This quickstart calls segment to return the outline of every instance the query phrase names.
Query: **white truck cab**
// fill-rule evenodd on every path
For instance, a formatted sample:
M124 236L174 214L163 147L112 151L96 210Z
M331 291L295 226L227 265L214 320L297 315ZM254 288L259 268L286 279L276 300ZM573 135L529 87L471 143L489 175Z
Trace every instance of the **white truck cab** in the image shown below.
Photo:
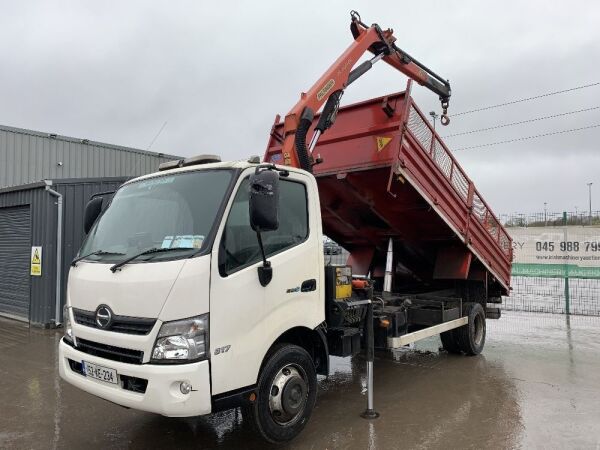
M287 440L304 426L316 397L316 372L327 374L328 360L326 338L321 326L325 321L322 234L318 192L315 177L297 168L274 169L279 172L278 229L260 233L271 278L264 286L258 275L264 263L256 231L251 227L249 213L250 179L260 166L249 162L220 163L216 162L164 170L129 181L116 192L109 206L100 211L102 199L92 200L88 206L93 224L69 274L65 315L65 335L59 346L60 376L78 388L122 406L170 416L195 416L242 405L254 416L261 434L271 441ZM259 408L264 391L280 390L277 396L269 395ZM261 382L261 374L270 379Z

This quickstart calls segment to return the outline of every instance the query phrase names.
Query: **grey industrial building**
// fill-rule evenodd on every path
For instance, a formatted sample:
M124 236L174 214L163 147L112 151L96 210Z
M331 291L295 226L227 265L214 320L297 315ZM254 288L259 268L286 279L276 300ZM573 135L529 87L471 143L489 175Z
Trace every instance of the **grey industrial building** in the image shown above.
M160 163L181 158L177 156L163 154L16 128L0 126L0 315L28 321L34 325L48 326L61 321L69 265L83 241L83 209L93 194L115 191L123 182L136 176L156 171Z

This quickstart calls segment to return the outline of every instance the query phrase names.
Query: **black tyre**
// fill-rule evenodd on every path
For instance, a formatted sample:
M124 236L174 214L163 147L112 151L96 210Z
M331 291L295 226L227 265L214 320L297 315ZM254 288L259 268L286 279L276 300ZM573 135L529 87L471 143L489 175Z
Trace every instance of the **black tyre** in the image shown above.
M245 418L266 441L276 444L290 441L300 433L310 418L316 399L317 384L316 373L313 361L307 351L296 345L284 344L274 348L265 364L259 377L256 401L244 409Z
M460 355L461 351L456 340L454 336L453 330L452 330L441 333L440 337L443 347L447 352Z
M486 325L485 312L481 304L477 303L467 303L464 308L466 317L468 315L468 324L454 330L454 336L459 349L466 354L471 356L480 354L484 347L486 334Z

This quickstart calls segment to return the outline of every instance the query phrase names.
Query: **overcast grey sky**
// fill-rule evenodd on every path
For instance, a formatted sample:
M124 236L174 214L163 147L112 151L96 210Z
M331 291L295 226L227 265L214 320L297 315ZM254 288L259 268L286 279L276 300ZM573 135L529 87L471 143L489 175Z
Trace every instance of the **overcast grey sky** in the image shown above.
M365 22L394 28L399 46L452 82L451 114L493 104L600 81L600 3L589 1L550 2L544 1L410 1L312 1L294 2L272 1L223 2L193 1L0 1L2 13L0 20L0 120L2 124L146 149L166 120L167 124L151 150L183 155L218 153L225 159L238 159L255 153L262 156L275 114L284 114L350 43L349 9L357 9ZM587 209L588 197L586 182L594 182L595 209L600 209L600 128L454 153L496 213L543 210L544 201L552 211ZM441 134L450 134L600 105L600 86L454 118ZM452 149L562 130L600 124L600 109L588 112L446 139ZM346 92L343 104L404 89L407 78L380 63ZM412 92L423 111L440 110L436 95L417 86Z

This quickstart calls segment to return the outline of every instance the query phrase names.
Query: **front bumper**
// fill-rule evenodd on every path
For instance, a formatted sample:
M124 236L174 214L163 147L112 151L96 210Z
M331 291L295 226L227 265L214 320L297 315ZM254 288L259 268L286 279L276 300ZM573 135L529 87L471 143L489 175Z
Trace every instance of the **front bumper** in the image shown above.
M128 364L97 357L81 352L67 344L61 339L59 346L59 370L61 378L73 385L87 392L120 405L127 407L172 417L183 417L203 415L211 413L211 395L209 365L208 361L180 365ZM87 377L71 369L68 359L78 362L85 361L116 370L118 374L149 380L144 394L126 390L120 384L111 384ZM179 385L183 381L191 382L192 390L189 394L181 394Z

